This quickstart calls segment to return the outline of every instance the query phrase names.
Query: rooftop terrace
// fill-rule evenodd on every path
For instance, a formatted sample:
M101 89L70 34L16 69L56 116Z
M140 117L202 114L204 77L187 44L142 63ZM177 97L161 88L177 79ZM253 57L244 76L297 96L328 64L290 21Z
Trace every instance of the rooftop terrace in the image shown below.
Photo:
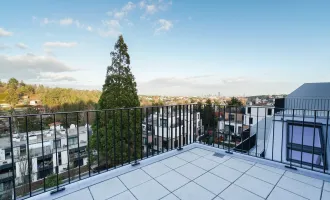
M227 154L224 150L201 144L195 143L184 146L182 151L174 150L140 161L140 165L135 166L127 165L89 178L66 186L65 191L51 195L47 192L29 199L49 199L70 200L74 199L85 200L103 200L107 199L116 200L156 200L160 199L165 200L222 200L240 200L244 199L255 200L260 200L264 199L273 200L283 199L298 200L308 199L315 200L326 200L330 199L330 178L328 175L303 169L293 170L284 167L284 164L272 162L264 159L256 158L237 153Z

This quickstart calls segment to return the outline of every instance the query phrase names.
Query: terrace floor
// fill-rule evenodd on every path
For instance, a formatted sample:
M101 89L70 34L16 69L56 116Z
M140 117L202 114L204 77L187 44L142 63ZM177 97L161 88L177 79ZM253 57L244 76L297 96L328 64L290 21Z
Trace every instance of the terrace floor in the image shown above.
M160 200L242 200L246 199L251 200L260 200L264 199L275 200L281 199L300 200L306 199L317 200L330 200L330 176L301 169L295 171L285 168L283 164L276 163L258 158L254 158L243 155L235 154L227 154L222 150L198 144L187 145L182 151L172 151L141 161L141 164L135 167L128 165L66 186L66 190L51 196L47 193L30 198L34 199L82 200Z

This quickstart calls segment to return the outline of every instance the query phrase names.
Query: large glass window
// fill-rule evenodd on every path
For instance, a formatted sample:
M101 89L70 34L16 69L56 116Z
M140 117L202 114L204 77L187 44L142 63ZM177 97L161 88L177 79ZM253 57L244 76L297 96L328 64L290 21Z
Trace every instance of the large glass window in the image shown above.
M303 125L302 123L288 123L287 128L287 160L290 161L304 164L305 165L313 165L317 167L323 168L324 164L324 160L322 138L322 129L321 125L317 124L312 124L308 123Z

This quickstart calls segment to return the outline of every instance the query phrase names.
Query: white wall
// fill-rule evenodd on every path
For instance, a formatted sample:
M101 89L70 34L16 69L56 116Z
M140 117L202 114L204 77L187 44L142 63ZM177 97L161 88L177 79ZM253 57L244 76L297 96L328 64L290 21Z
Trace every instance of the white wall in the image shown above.
M255 125L259 121L260 121L266 117L264 116L270 117L268 116L273 116L274 112L274 108L272 107L259 107L247 106L245 110L244 122L242 122L246 125L249 125L249 119L250 117L253 118L253 124L251 124L251 126ZM272 115L268 115L268 109L272 109ZM251 108L251 113L248 113L248 108Z

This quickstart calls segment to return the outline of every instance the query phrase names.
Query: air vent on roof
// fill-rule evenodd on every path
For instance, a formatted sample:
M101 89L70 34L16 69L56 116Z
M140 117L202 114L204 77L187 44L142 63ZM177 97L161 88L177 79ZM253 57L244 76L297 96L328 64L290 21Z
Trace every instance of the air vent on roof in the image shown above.
M218 157L223 158L225 155L219 153L215 153L212 155Z

